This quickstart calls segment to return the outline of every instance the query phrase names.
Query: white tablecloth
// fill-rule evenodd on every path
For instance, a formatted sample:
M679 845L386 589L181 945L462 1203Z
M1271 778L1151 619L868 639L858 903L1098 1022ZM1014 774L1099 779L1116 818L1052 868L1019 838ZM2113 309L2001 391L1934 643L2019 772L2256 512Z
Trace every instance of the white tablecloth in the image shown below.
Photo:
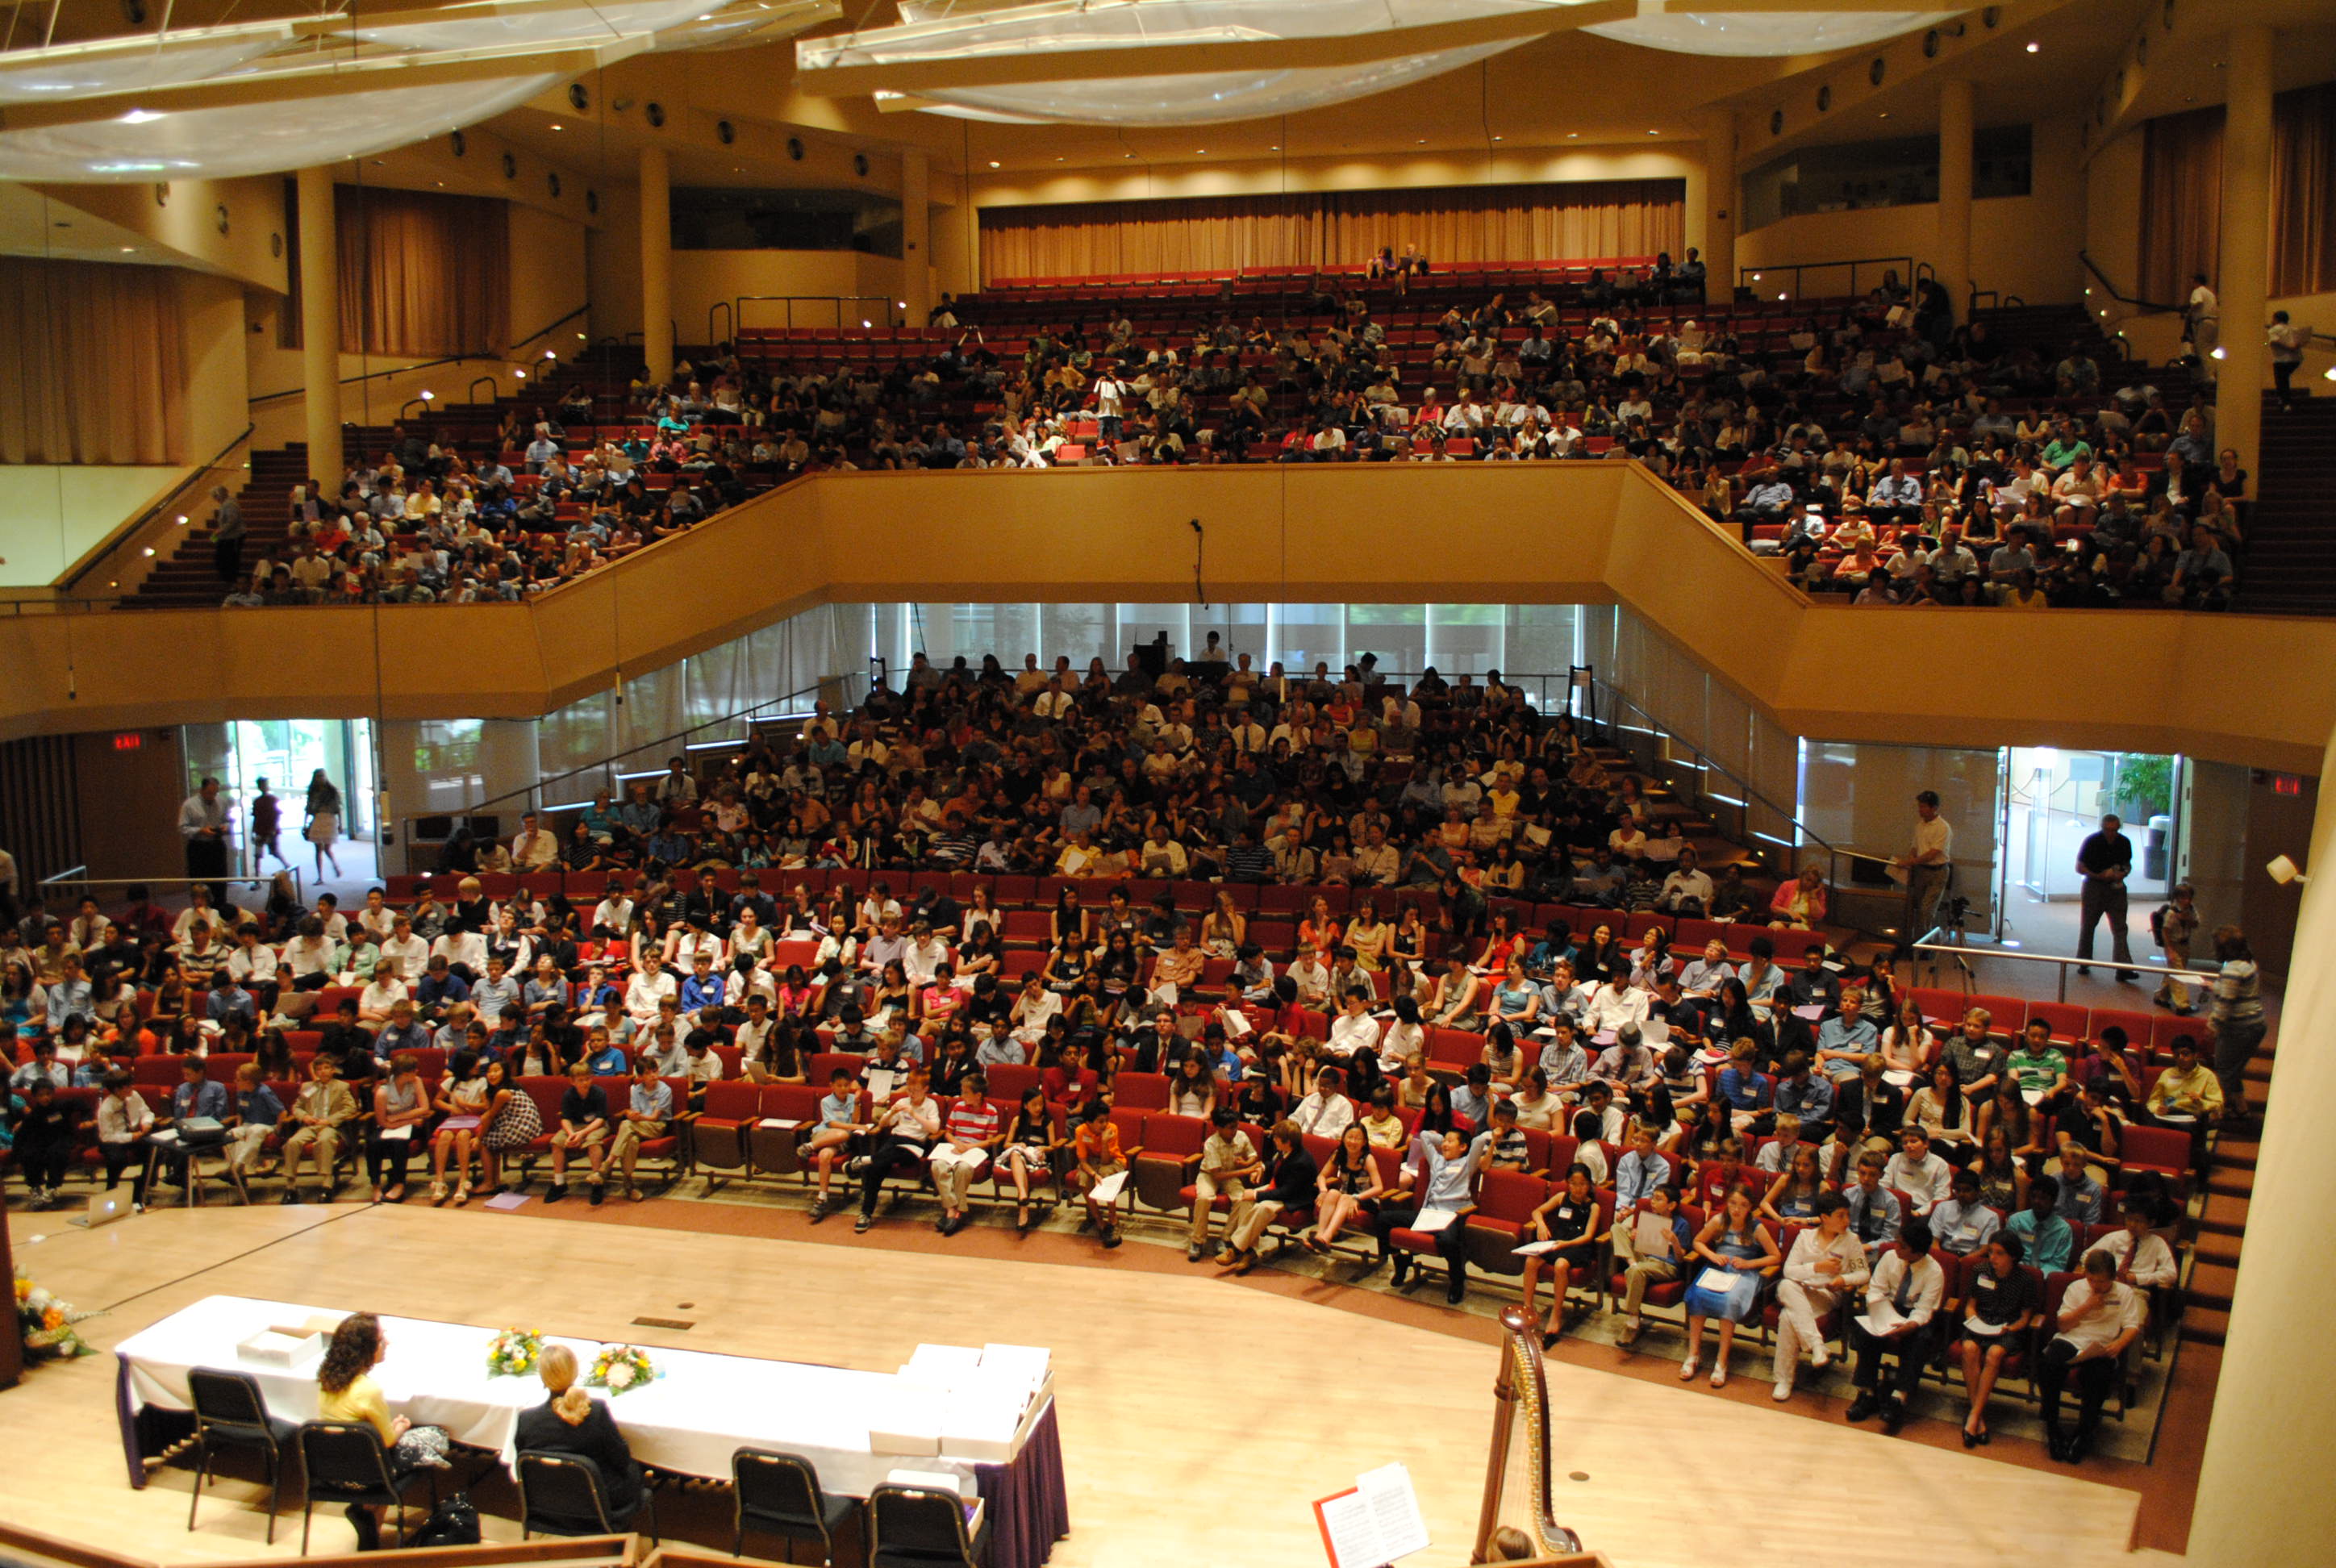
M864 1496L895 1468L949 1472L972 1485L975 1465L1001 1459L877 1452L871 1446L870 1422L885 1420L924 1397L904 1378L886 1374L692 1351L650 1349L658 1380L610 1398L609 1407L638 1459L670 1472L727 1479L735 1449L750 1445L801 1454L813 1462L825 1490ZM546 1398L537 1378L492 1377L486 1370L486 1348L497 1329L384 1316L386 1357L375 1372L393 1413L446 1427L457 1441L500 1452L509 1464L518 1413ZM294 1369L255 1363L238 1355L237 1346L266 1328L298 1325L329 1309L214 1295L151 1326L119 1345L132 1413L149 1403L172 1411L190 1408L186 1373L198 1365L253 1374L273 1414L299 1422L316 1417L318 1395L313 1362ZM1050 1396L1031 1399L1013 1441L1017 1456ZM600 1344L563 1339L587 1371Z

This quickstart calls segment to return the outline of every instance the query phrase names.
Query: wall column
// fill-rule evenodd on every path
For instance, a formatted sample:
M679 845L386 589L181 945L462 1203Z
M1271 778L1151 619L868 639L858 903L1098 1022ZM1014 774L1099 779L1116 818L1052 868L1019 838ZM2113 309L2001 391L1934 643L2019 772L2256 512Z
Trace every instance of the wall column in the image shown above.
M907 325L923 326L932 301L932 249L930 242L930 159L924 149L910 147L901 155L900 196L903 226L902 290L898 298L902 303Z
M2249 1251L2239 1273L2191 1527L2190 1557L2202 1568L2239 1568L2293 1556L2295 1544L2336 1532L2336 1491L2327 1485L2326 1456L2336 1445L2336 1407L2323 1393L2336 1377L2336 1338L2327 1333L2327 1253L2313 1235L2336 1177L2336 1141L2326 1138L2317 1110L2336 1097L2336 791L2322 787L2306 854L2294 844L2251 846L2249 875L2275 850L2295 855L2308 873L2277 1037L2277 1084L2267 1107L2248 1217ZM2321 777L2336 777L2336 742L2331 742Z
M1708 111L1701 118L1705 153L1703 189L1703 259L1707 268L1707 298L1716 304L1732 300L1737 280L1736 245L1739 183L1736 146L1736 116L1731 110Z
M2259 471L2263 392L2266 381L2271 161L2273 153L2273 35L2269 28L2258 25L2234 29L2227 39L2226 118L2223 151L2219 274L2213 281L2220 299L2219 341L2225 358L2212 367L2217 385L2216 437L2218 447L2236 448L2242 466Z
M335 182L331 168L301 168L297 174L297 213L307 476L316 479L326 502L338 494L344 470L339 379L341 331Z
M1971 81L1949 79L1941 83L1938 140L1939 194L1936 208L1937 234L1932 261L1939 282L1947 292L1956 321L1967 320L1972 283L1971 264L1974 152L1974 89Z
M642 149L639 168L639 209L644 348L647 381L654 385L670 378L675 359L675 331L672 303L669 160L664 147L652 145Z

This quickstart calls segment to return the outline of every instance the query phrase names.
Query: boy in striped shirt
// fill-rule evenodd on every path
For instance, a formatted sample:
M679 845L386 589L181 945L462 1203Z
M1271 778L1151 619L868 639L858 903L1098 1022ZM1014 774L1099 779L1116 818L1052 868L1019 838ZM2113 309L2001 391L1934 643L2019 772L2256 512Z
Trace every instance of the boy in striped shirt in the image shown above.
M966 1222L968 1189L1002 1138L1001 1108L988 1098L986 1076L978 1072L968 1075L961 1086L961 1094L946 1119L943 1141L933 1149L930 1158L933 1179L944 1211L934 1227L944 1236L952 1234Z

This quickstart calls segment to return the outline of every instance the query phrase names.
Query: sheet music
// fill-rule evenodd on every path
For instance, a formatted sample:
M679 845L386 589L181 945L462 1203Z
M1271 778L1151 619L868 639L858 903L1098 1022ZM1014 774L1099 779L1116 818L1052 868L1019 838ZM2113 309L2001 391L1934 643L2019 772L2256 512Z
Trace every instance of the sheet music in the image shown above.
M1096 1203L1109 1203L1117 1199L1127 1185L1129 1173L1123 1170L1103 1179L1096 1183L1091 1195Z
M1416 1490L1406 1467L1400 1463L1393 1463L1358 1475L1358 1495L1367 1503L1379 1537L1380 1563L1390 1563L1429 1545L1430 1537L1420 1510Z
M1379 1568L1388 1561L1381 1550L1378 1525L1371 1505L1358 1489L1319 1501L1316 1506L1333 1568Z

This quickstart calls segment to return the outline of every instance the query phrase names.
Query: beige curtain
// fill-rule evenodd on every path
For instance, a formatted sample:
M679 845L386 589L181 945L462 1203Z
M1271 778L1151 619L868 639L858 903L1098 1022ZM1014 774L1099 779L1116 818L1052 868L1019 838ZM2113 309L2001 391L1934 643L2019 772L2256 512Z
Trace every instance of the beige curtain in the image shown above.
M2188 298L2193 274L2217 276L2224 112L2219 105L2149 121L2145 127L2140 274L2136 286L2137 297L2154 304L2178 306Z
M2336 290L2336 82L2282 94L2275 103L2271 200L2273 217L2271 296L2285 297Z
M2224 110L2212 107L2149 121L2146 126L2139 296L2151 302L2178 305L2187 297L2193 273L2205 272L2220 290L2219 249ZM2279 297L2336 290L2336 83L2281 93L2274 101L2271 202L2271 296Z
M1368 191L1331 195L1324 261L1336 266L1359 265L1382 247L1400 251L1406 243L1421 246L1436 266L1450 268L1486 261L1580 259L1684 252L1684 183L1675 179L1504 186L1464 190Z
M1441 267L1492 260L1577 258L1681 252L1684 242L1684 184L1673 180L1090 203L986 209L979 215L985 280L1359 264L1379 247L1419 246Z
M181 315L176 275L167 268L0 257L0 463L146 465L184 463L184 396Z
M342 351L423 357L500 353L508 343L507 205L499 199L337 186L336 210L339 258Z
M1321 213L1318 197L1193 199L1134 202L1105 202L990 209L981 212L981 257L988 278L1228 270L1309 264L1319 249Z

